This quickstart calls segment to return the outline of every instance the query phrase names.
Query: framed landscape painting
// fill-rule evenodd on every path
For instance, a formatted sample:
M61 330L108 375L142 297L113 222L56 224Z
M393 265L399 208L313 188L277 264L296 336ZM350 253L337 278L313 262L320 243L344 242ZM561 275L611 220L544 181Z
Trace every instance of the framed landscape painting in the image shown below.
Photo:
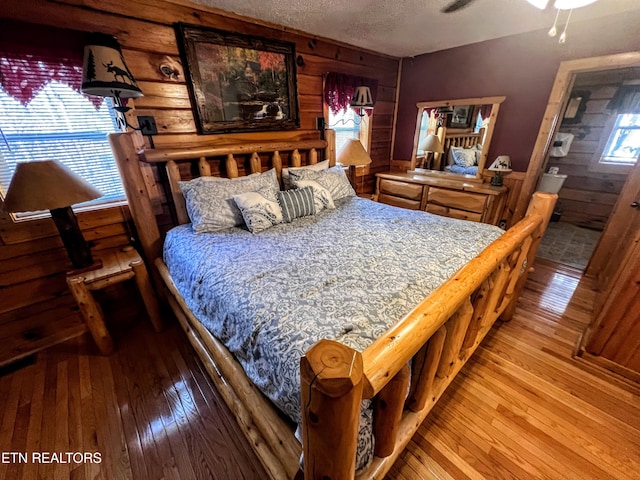
M299 126L295 63L295 46L291 43L179 23L176 29L192 101L195 107L195 115L198 129L200 134L291 129Z

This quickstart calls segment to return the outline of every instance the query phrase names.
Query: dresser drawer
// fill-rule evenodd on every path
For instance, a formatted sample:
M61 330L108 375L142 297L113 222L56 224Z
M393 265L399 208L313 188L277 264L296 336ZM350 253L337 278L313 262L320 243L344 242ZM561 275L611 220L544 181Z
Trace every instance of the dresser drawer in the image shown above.
M452 208L435 204L427 204L427 212L458 219L480 222L482 217L482 213L476 213Z
M433 204L480 214L484 211L487 199L486 195L461 191L452 190L434 187L430 187L428 191L428 205Z
M410 183L386 179L380 179L380 193L418 201L418 205L422 198L423 190L423 186L419 184Z
M378 202L387 204L403 208L415 210L419 210L421 207L421 203L420 201L403 198L385 194L381 193L378 197Z

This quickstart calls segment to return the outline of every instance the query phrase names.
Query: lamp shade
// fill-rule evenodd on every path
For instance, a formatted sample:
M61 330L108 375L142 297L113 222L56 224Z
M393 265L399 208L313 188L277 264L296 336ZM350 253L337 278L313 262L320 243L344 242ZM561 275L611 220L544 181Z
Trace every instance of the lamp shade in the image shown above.
M512 171L510 157L507 155L499 155L494 161L488 169L488 170L493 171L502 172L504 173Z
M103 194L59 162L52 160L24 162L18 163L4 201L6 212L21 212L45 210L50 210L67 207L100 197Z
M360 166L370 164L372 161L370 157L358 139L350 139L341 149L337 155L337 162L345 166Z
M367 108L372 109L374 106L371 93L370 88L366 86L358 86L356 89L351 101L349 105L353 108L360 108L362 109Z
M119 44L113 36L100 33L92 33L88 43L84 49L83 74L81 90L85 93L92 95L106 97L134 98L143 96L143 94L125 63Z
M366 108L373 109L373 97L371 97L371 89L368 87L362 86L357 87L349 106L355 110L361 117L364 116L364 112Z
M438 136L433 134L428 134L425 138L421 143L419 149L425 152L443 153L444 150Z

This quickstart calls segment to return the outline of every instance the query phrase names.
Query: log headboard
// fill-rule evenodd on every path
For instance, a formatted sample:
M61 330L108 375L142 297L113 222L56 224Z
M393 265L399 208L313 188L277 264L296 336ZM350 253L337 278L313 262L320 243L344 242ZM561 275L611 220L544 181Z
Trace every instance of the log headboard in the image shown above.
M483 128L475 133L471 132L463 133L451 133L445 130L444 139L442 143L444 152L442 155L443 166L449 164L449 152L451 147L470 148L478 144L482 144L483 142L485 129Z
M182 180L189 180L198 176L217 176L233 178L275 168L280 182L282 168L300 166L317 163L320 155L329 160L330 165L335 165L335 132L327 129L324 133L326 139L310 139L294 141L269 141L240 143L220 145L218 138L211 138L211 142L158 148L145 148L142 135L138 132L113 133L108 137L120 172L140 244L146 261L151 264L161 255L164 233L176 225L189 222L184 198L178 184Z

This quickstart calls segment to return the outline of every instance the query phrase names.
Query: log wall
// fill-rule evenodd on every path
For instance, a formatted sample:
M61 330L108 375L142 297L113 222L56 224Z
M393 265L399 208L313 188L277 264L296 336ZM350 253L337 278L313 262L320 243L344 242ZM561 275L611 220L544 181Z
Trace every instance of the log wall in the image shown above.
M562 157L550 157L546 171L550 167L559 167L559 173L569 175L560 191L557 207L562 213L562 221L585 227L603 230L607 220L611 213L628 175L628 169L618 167L598 168L594 169L592 165L600 154L608 138L609 130L606 125L615 113L606 110L607 105L624 80L640 79L640 69L632 68L579 74L576 79L572 92L588 92L589 96L584 113L578 123L561 125L559 131L575 134L568 156Z
M162 146L203 139L197 132L173 25L178 21L269 38L294 42L298 59L297 80L301 128L287 131L206 135L210 142L213 136L221 143L254 142L269 138L286 140L317 139L316 118L323 116L323 73L332 71L378 79L379 86L373 118L371 150L372 164L366 177L358 181L361 190L372 189L374 172L388 171L399 60L273 25L208 8L161 0L3 0L0 4L0 18L10 19L89 32L97 31L114 35L121 44L125 59L145 96L129 103L134 109L128 113L130 123L136 125L138 115L154 116L160 133L154 137L155 146ZM83 330L65 285L64 273L70 265L50 219L17 224L4 214L0 219L0 339L11 337L15 342L32 343L31 337L50 337L67 327L42 326L45 320L59 317L69 321L74 335ZM95 249L126 244L129 238L124 217L128 212L119 208L82 213L79 218L87 239L95 242ZM162 177L155 172L158 196L164 196ZM41 318L30 327L25 328L25 318ZM25 351L30 349L21 345L17 350Z

